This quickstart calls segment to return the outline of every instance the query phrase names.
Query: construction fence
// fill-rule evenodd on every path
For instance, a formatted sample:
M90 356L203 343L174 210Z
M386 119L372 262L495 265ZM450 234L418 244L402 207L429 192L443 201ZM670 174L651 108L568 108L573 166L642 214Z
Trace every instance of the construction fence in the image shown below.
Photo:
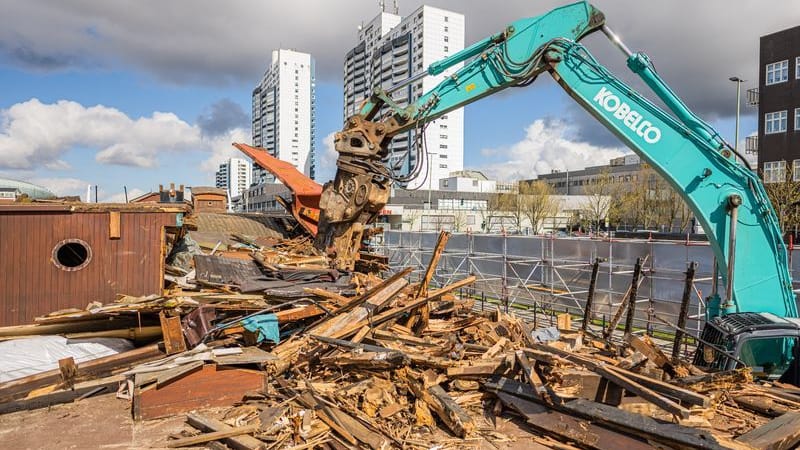
M435 272L433 284L439 286L470 275L477 276L476 284L461 293L476 299L474 309L485 310L498 308L513 312L538 326L556 325L555 315L566 312L572 315L576 324L580 325L584 314L594 261L600 259L592 303L588 330L601 334L617 316L619 328L625 323L625 314L619 315L620 305L632 290L636 261L640 261L641 273L636 284L636 302L632 329L634 333L647 333L666 348L671 348L687 282L687 269L691 263L696 264L694 277L689 286L689 301L683 328L689 336L680 345L684 357L694 350L692 336L698 336L704 324L705 300L712 292L713 254L707 242L679 241L592 239L588 238L461 233L452 234ZM389 258L390 267L394 270L409 266L414 268L413 276L422 278L436 244L438 232L421 232L386 231L373 240L374 249ZM793 279L798 279L798 264L792 264ZM724 282L718 282L719 295L724 297ZM611 337L621 338L621 330Z

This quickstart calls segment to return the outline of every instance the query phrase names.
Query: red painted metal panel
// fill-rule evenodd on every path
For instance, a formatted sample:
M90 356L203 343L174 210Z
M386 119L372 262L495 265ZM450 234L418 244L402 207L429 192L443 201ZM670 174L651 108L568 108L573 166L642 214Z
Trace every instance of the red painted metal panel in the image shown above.
M299 171L290 163L271 156L266 150L239 143L232 144L241 151L252 158L254 162L271 173L291 190L294 196L291 207L291 213L306 230L313 236L317 235L320 210L319 206L322 190L322 186Z

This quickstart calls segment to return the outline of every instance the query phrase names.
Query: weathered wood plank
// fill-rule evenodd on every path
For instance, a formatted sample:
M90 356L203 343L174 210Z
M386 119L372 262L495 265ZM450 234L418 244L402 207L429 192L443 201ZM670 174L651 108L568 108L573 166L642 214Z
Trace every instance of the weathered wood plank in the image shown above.
M167 355L170 355L186 351L187 347L183 334L181 320L180 316L167 317L162 310L159 314L160 324L166 352Z
M603 428L589 422L556 412L537 404L503 392L497 392L498 398L507 406L524 416L530 426L539 431L553 437L573 442L582 448L601 450L643 450L652 448L647 442Z
M28 399L19 400L0 403L0 414L4 414L18 411L29 410L48 407L54 405L73 402L88 394L93 395L110 392L115 392L120 382L124 381L124 377L117 375L110 377L76 384L72 389L53 392Z
M442 254L451 234L446 231L441 231L438 237L432 256L422 280L420 282L415 298L422 298L426 296L428 291L428 287L432 279ZM409 328L413 328L415 324L422 329L427 328L430 315L430 309L427 303L419 307L419 313L410 317L405 325Z
M187 423L193 427L206 432L228 431L234 428L222 422L196 413L191 413L187 415ZM254 437L245 435L223 438L222 441L231 448L238 450L250 450L261 449L265 447L263 443Z
M800 413L796 412L788 412L774 419L766 424L740 436L735 441L744 443L761 450L786 450L794 448L800 443Z
M675 424L662 423L643 415L627 411L611 406L583 399L576 399L565 403L552 405L552 408L572 416L589 420L593 423L639 436L645 439L673 446L719 450L726 448L717 441L712 434L706 431ZM485 383L486 388L501 393L511 394L535 402L539 401L539 397L530 386L517 381L504 378Z
M228 430L224 430L201 434L200 435L177 439L167 442L167 448L176 448L193 446L211 441L238 436L255 432L259 430L260 425L250 425L247 426L232 428Z
M423 401L430 407L453 434L459 437L464 438L475 431L476 425L472 419L447 393L442 387L437 384L427 387L425 386L423 381L418 378L419 374L406 370L402 372L398 370L398 375L406 382L416 398Z
M390 309L374 316L371 319L367 318L356 323L350 325L336 332L330 334L324 333L322 334L335 338L344 338L358 331L362 326L369 325L375 326L406 313L427 302L437 299L450 292L473 283L476 279L475 275L466 278L434 291L424 298L412 301L401 307Z

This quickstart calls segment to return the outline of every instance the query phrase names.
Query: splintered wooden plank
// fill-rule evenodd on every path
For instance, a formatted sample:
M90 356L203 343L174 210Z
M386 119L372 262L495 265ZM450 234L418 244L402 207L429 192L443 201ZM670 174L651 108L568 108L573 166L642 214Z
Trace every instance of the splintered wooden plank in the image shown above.
M374 288L364 295L353 300L338 310L338 315L329 318L311 328L310 332L317 335L331 336L355 323L364 321L369 315L377 312L409 283L403 278L411 272L411 268L406 268Z
M475 431L476 425L470 416L447 393L442 387L437 384L426 387L423 381L419 379L420 375L410 371L398 375L405 380L416 398L427 404L454 435L463 438Z
M693 448L719 450L726 448L718 442L712 434L707 431L676 424L658 422L651 417L623 410L617 407L603 404L584 399L576 399L560 404L553 404L552 409L559 412L561 417L581 418L590 421L593 425L623 431L628 435L637 436L643 439L681 448ZM501 378L496 380L485 383L486 388L504 395L509 395L533 402L541 401L531 386L506 378Z
M415 298L421 298L426 296L428 291L428 287L432 279L442 254L450 236L450 232L441 231L438 237L431 259L421 282L416 293ZM413 315L407 320L406 327L412 328L417 321L421 329L427 328L430 314L429 305L426 303L420 307L418 315Z
M325 335L335 338L343 338L355 333L362 327L366 325L376 326L386 321L397 317L415 309L421 305L437 299L450 292L473 283L477 278L473 275L432 292L427 297L412 301L401 307L386 310L370 318L366 318L354 324L352 324L334 333L326 333Z
M676 376L676 369L668 357L646 336L638 337L634 335L628 335L628 342L633 348L646 356L650 361L673 377Z
M795 448L800 442L800 413L796 412L788 412L753 430L738 437L735 441L746 444L761 450L782 450Z
M278 320L278 324L285 324L321 315L325 313L323 309L315 305L308 305L306 306L300 306L280 311L274 313Z
M524 416L531 427L547 435L575 443L582 448L601 450L643 450L652 448L647 442L603 428L592 423L567 415L553 411L546 407L503 392L498 392L497 395L504 404Z
M515 351L516 358L521 367L525 378L536 393L542 397L545 401L550 402L549 395L545 387L543 382L522 350Z
M218 420L195 413L191 413L187 415L187 423L193 427L206 432L210 432L229 431L234 429L234 428ZM238 450L249 450L260 449L265 447L263 442L249 435L241 435L220 439L229 447Z
M629 371L601 363L580 355L564 351L552 346L540 344L533 344L534 349L543 352L550 352L574 363L587 368L599 374L609 381L626 390L642 398L664 410L672 414L685 419L689 418L689 410L683 407L671 399L666 397L658 392L639 383L628 376Z
M167 442L167 447L172 448L176 448L194 446L198 444L206 443L212 441L252 433L258 431L260 426L258 425L249 425L247 426L239 427L228 430L224 430L201 434L200 435L177 439Z

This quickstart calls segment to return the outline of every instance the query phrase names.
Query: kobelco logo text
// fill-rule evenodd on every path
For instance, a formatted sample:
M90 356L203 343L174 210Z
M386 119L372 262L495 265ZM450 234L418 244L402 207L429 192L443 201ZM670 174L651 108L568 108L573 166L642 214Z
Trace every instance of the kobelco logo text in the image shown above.
M642 114L632 109L627 103L621 101L619 97L603 86L595 96L593 100L607 111L613 113L613 116L638 135L643 138L646 143L653 144L659 141L661 137L661 130L653 125L649 120L643 120Z

